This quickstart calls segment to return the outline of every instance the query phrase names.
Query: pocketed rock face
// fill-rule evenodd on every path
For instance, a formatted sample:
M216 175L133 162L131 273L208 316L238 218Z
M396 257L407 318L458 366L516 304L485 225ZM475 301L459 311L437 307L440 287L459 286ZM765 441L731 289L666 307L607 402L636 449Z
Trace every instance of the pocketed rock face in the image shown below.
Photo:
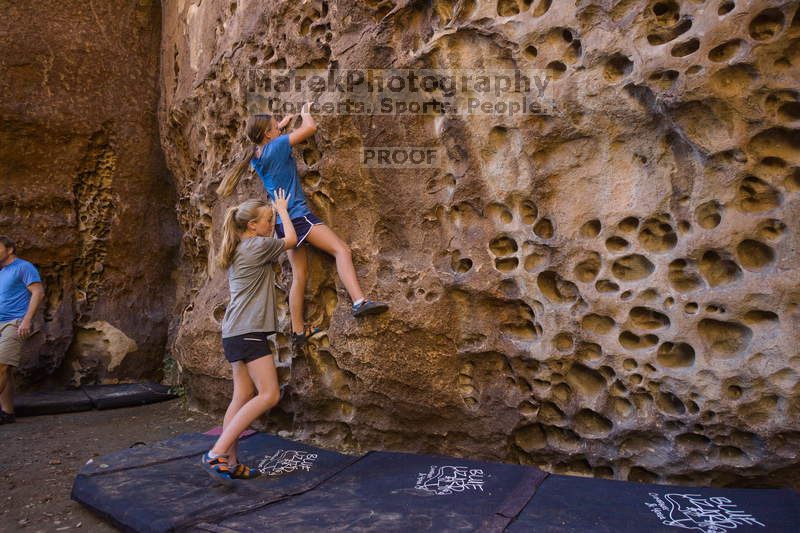
M42 331L30 340L20 369L25 385L48 380L57 385L158 377L161 369L174 294L170 273L174 270L179 235L173 207L175 200L174 189L159 146L157 118L161 3L153 1L58 2L41 0L26 2L0 1L4 17L0 23L0 88L3 96L0 102L0 232L17 240L20 256L35 263L43 276L47 298L37 322ZM102 320L102 330L118 332L84 353L86 331L101 331L91 324ZM133 347L127 358L119 360L119 350Z
M174 346L195 401L222 410L230 394L229 372L220 351L219 324L227 298L225 275L210 268L224 209L239 199L263 194L258 177L245 181L234 198L219 202L212 192L242 145L248 68L290 67L482 69L499 68L544 69L552 78L557 110L539 116L318 116L318 134L295 151L311 206L351 247L359 275L370 294L393 304L388 315L355 321L330 257L312 253L306 317L329 331L306 355L292 356L283 333L276 338L284 398L265 420L269 427L329 446L358 451L380 448L463 455L541 465L547 470L642 481L727 484L797 483L800 436L798 214L800 182L800 19L797 2L672 0L439 2L425 6L408 2L173 2L166 7L162 57L162 138L167 160L179 184L179 218L184 230L181 313ZM436 169L376 169L360 165L361 146L440 146L447 156ZM281 329L289 329L285 293L279 293ZM279 284L288 291L290 267L285 259Z

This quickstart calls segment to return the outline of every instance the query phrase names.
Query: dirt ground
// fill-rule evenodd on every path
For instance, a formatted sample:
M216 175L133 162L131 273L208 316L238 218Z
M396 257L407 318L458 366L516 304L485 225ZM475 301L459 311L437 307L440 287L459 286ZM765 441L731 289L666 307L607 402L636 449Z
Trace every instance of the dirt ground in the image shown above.
M174 400L140 407L33 417L18 418L16 423L0 426L0 444L3 460L0 464L0 532L44 532L61 531L112 532L117 530L71 499L70 493L75 474L90 458L128 447L137 442L153 443L182 433L206 430L221 423L220 419L186 409L182 401Z

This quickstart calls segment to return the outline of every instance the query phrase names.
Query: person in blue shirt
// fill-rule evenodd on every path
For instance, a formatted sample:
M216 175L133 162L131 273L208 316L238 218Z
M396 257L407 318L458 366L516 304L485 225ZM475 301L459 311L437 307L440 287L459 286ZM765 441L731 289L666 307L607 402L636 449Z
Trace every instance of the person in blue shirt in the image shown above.
M307 327L304 323L303 306L308 267L307 250L301 245L309 243L335 257L338 274L353 301L352 314L357 317L362 315L379 313L388 310L387 304L365 298L356 275L349 246L310 209L303 192L295 160L292 155L292 147L312 136L318 128L310 113L310 103L305 103L300 114L302 120L300 126L290 133L283 132L294 117L290 114L278 122L272 115L260 114L249 116L246 125L246 134L251 144L246 149L229 174L225 176L216 192L224 198L234 191L245 171L251 166L260 177L271 200L275 202L275 191L280 188L285 190L290 201L288 213L297 234L298 241L295 247L287 251L292 271L292 283L289 296L289 304L292 326L292 344L297 347L305 344L308 338L317 333L320 329ZM284 236L283 221L278 220L274 230L280 239Z
M5 236L0 236L0 424L13 423L15 419L13 404L13 369L19 366L22 350L23 340L31 335L33 318L44 297L44 291L39 273L32 263L16 257L16 246L13 240Z

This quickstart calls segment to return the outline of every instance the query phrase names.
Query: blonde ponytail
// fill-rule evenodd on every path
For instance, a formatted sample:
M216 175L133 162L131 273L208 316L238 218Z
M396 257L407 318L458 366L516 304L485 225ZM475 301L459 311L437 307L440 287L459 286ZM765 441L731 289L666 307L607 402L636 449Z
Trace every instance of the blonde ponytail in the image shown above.
M251 159L255 156L257 146L254 142L250 147L246 149L235 164L233 170L226 175L216 190L216 192L220 197L224 198L230 195L236 188L242 176L249 167Z
M262 200L254 199L250 199L236 206L230 207L226 211L222 229L223 233L222 240L219 251L217 255L217 264L223 269L229 268L233 261L237 247L241 241L241 234L247 229L247 225L250 221L255 220L259 217L259 211L261 207L271 207L268 203ZM272 209L270 208L270 216L272 216Z
M224 178L216 190L216 192L220 197L224 198L230 195L236 188L242 176L247 170L253 157L255 156L258 145L264 138L264 134L272 128L272 116L268 114L257 114L248 117L246 124L246 136L250 144L240 155L233 168Z

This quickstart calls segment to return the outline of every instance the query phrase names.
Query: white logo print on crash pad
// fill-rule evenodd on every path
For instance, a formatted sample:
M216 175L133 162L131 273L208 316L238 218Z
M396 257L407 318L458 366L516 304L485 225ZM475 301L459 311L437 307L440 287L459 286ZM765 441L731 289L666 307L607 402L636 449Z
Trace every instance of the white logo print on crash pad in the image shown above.
M258 464L258 471L266 475L281 475L293 472L299 470L310 471L318 456L317 454L298 450L279 450L272 455L264 457Z
M724 497L706 497L696 494L689 494L667 493L662 496L657 493L652 492L648 494L654 499L656 503L646 502L647 507L659 518L664 525L707 533L725 533L744 525L767 527L749 513L739 510L737 505L731 499Z
M446 495L463 492L469 490L476 490L483 491L484 479L484 473L482 469L472 469L462 466L440 466L432 465L427 473L418 473L415 489L438 495Z

